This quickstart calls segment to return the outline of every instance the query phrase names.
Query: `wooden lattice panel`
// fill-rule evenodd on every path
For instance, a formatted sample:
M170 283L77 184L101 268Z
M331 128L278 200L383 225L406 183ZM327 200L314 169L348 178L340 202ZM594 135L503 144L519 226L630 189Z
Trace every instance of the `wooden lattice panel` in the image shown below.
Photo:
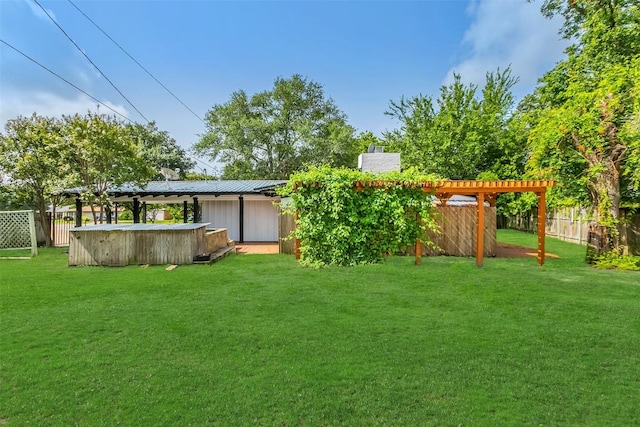
M0 211L0 249L31 249L33 254L37 252L35 229L34 216L32 211Z

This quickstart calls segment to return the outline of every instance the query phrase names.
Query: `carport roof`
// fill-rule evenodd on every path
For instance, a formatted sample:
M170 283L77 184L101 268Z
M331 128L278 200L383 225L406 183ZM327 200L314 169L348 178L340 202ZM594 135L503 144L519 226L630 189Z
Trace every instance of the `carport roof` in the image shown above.
M189 196L191 197L201 195L232 195L255 194L274 195L275 187L286 184L286 180L208 180L206 181L152 181L141 187L134 185L126 184L119 187L110 188L107 192L110 196L115 197L176 196ZM80 189L72 189L65 192L71 196L80 194Z

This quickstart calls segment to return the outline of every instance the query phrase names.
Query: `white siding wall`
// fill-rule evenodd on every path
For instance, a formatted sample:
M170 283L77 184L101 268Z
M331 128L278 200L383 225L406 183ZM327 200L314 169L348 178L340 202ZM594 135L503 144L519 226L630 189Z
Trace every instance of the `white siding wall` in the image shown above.
M278 242L278 209L273 204L271 200L260 201L244 200L244 240L248 242Z
M273 206L273 200L268 199L260 200L248 200L244 198L244 241L251 242L278 242L278 211L277 207ZM233 200L224 200L202 201L202 221L210 223L212 228L226 228L229 239L239 241L239 205L238 199Z
M202 204L202 221L210 223L212 228L226 228L227 232L228 238L234 240L239 240L239 204L237 199L235 200L204 201Z

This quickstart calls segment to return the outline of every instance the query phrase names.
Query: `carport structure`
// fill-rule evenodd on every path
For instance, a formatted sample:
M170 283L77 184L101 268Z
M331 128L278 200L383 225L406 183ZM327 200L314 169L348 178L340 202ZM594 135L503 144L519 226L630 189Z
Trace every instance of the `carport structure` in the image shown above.
M204 181L152 181L143 186L129 185L111 188L107 192L110 202L116 205L125 202L133 203L133 223L146 222L146 204L181 204L183 208L183 221L188 222L188 208L192 207L194 223L207 222L217 228L227 228L230 238L239 242L250 241L278 241L277 228L279 211L272 203L279 200L274 188L287 182L282 180L208 180ZM82 226L81 211L83 202L80 190L65 190L68 196L76 198L76 227ZM107 223L111 218L107 216Z
M434 194L445 206L448 199L454 195L475 196L477 200L476 220L476 264L479 268L483 265L484 253L483 247L485 222L484 213L484 203L487 202L491 206L495 206L497 196L502 193L511 193L532 192L537 195L538 203L537 230L538 241L537 250L537 261L540 266L544 265L545 253L545 228L546 206L546 192L549 187L555 186L556 182L551 180L505 180L487 181L465 180L443 180L441 181L413 182L377 181L359 181L355 183L356 191L371 187L382 187L390 185L398 185L422 188L425 193ZM416 265L420 264L422 253L421 241L417 240L415 249ZM299 241L296 239L296 257L299 258Z

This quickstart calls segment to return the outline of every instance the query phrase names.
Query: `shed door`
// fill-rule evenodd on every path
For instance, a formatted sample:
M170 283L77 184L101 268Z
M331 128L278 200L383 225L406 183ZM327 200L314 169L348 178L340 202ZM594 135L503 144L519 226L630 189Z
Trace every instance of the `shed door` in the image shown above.
M271 200L260 201L248 200L244 200L244 240L248 242L278 242L278 208L272 204Z

